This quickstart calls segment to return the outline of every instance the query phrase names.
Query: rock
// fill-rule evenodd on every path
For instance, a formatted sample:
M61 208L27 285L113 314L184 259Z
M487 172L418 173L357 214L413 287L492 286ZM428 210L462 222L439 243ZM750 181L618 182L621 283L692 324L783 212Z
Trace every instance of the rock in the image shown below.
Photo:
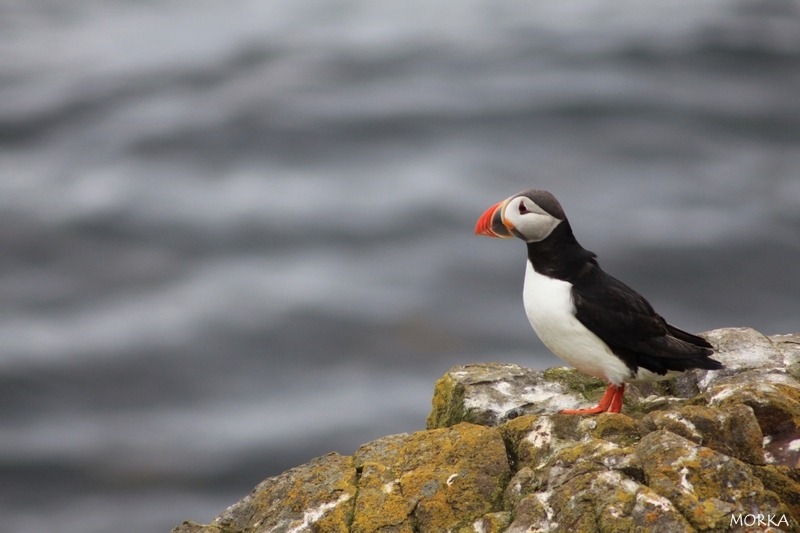
M780 354L783 358L784 365L788 373L797 380L800 381L800 334L792 334L788 335L774 335L769 337Z
M503 425L499 429L505 441L510 456L514 462L515 466L527 465L533 468L538 468L546 464L555 453L564 447L573 445L586 437L595 425L592 420L566 415L528 415L510 421Z
M642 464L646 484L662 496L672 502L693 527L702 530L727 528L731 515L756 514L779 516L788 515L789 511L774 492L765 490L761 482L749 466L741 461L695 444L688 440L667 430L658 430L645 436L637 447L635 452Z
M740 376L716 382L706 393L706 402L713 407L723 407L729 405L742 404L749 405L753 410L765 434L775 436L783 434L797 432L800 427L800 384L791 377L781 375L769 374L757 376Z
M775 376L787 376L788 368L787 359L792 357L791 342L779 341L778 345L768 337L750 328L727 328L710 331L702 335L715 347L716 358L725 364L725 368L718 370L696 370L686 375L696 377L699 392L704 392L715 386L737 381L746 381L756 376L775 378Z
M331 453L262 482L250 494L215 518L209 526L201 527L188 522L174 529L172 533L212 533L274 531L306 531L312 526L317 530L335 533L348 532L357 493L357 472L353 457Z
M475 521L472 526L473 531L477 533L498 533L506 531L511 520L511 513L503 510L502 512L490 513L480 519Z
M585 532L642 530L672 532L693 531L688 523L671 503L641 483L643 476L642 467L631 448L625 448L603 440L589 438L579 445L561 448L543 465L537 467L523 466L511 480L505 494L506 504L515 507L514 519L507 532L548 531L576 531Z
M465 421L482 425L493 426L522 415L558 411L569 408L586 407L593 401L600 398L607 387L602 381L571 369L561 368L539 371L529 369L518 365L493 363L495 364L474 364L455 367L436 383L432 410L427 420L427 427L431 429L450 426Z
M443 531L456 527L466 527L487 514L501 511L502 495L510 474L504 443L498 431L482 426L463 423L449 428L384 438L363 446L356 452L355 461L361 473L352 529L352 533L367 533L388 531L431 532ZM488 517L490 523L498 518Z
M478 364L455 367L437 382L426 431L390 436L363 445L353 456L327 455L265 481L207 525L185 522L172 533L299 533L303 532L394 533L450 532L454 533L591 532L648 531L652 532L737 531L800 531L800 335L765 336L748 328L732 328L704 333L727 368L717 371L689 371L675 381L627 387L622 414L558 415L561 409L586 407L598 402L607 384L566 367L537 371L510 364Z
M436 383L432 410L427 419L427 425L429 429L449 426L464 421L482 425L495 426L520 416L532 414L555 414L564 409L588 408L597 404L606 390L607 383L570 368L558 367L541 371L533 370L513 364L482 363L454 367ZM663 383L646 383L637 385L629 384L626 389L624 408L629 410L648 411L686 403L685 399L663 396L670 390Z
M596 423L592 431L592 436L598 438L623 446L628 446L634 444L640 439L640 431L637 422L630 417L623 414L602 413L591 419Z
M754 469L754 473L759 477L766 489L775 492L784 504L789 508L789 512L797 519L800 520L800 482L792 477L800 478L800 472L792 470L786 467L778 467L771 465Z
M645 434L661 429L665 429L692 441L751 464L764 464L763 437L761 429L752 409L748 405L735 404L723 409L717 409L705 406L686 406L676 411L656 411L644 416L639 423L640 433Z

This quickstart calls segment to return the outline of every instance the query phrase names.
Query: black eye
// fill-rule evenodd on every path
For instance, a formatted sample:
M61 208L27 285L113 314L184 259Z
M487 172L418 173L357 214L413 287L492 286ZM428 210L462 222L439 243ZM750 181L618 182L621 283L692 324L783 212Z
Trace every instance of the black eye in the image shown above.
M523 200L521 200L518 209L520 214L524 214L529 212L529 211L525 204Z

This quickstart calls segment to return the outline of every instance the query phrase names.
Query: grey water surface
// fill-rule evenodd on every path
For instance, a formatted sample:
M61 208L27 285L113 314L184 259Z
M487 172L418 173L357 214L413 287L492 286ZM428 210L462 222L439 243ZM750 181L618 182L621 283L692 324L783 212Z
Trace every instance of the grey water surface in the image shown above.
M547 188L561 200L581 244L597 253L604 269L641 291L672 324L696 332L727 326L751 326L767 334L800 332L800 5L799 1L434 1L198 1L0 0L0 531L11 533L165 532L185 519L207 522L264 478L333 450L348 455L366 441L389 434L423 429L435 380L454 365L483 361L515 362L539 369L558 364L529 329L520 301L525 255L523 243L474 237L474 222L487 207L525 188Z

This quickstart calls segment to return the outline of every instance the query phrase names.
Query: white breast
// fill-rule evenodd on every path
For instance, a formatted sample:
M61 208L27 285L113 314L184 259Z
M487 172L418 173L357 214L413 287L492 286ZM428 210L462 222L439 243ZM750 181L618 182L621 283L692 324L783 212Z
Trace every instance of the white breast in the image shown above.
M580 323L576 317L570 283L545 276L536 272L528 260L524 284L523 299L527 316L533 328L543 343L558 357L584 373L606 380L617 385L631 377L631 372L621 359L614 355L606 344L602 340Z

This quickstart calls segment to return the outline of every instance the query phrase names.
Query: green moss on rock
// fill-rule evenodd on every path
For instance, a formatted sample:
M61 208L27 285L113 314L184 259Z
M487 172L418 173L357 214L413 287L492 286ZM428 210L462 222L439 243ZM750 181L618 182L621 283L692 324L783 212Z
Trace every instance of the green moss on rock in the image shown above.
M469 411L464 405L464 400L465 388L461 383L453 379L449 374L446 374L436 382L432 402L432 410L427 418L426 425L428 429L433 429L449 427L465 421L469 421L470 415Z
M606 389L608 383L571 368L565 367L553 367L544 371L543 375L545 380L552 382L563 384L568 390L579 394L588 401L596 402L601 398Z

